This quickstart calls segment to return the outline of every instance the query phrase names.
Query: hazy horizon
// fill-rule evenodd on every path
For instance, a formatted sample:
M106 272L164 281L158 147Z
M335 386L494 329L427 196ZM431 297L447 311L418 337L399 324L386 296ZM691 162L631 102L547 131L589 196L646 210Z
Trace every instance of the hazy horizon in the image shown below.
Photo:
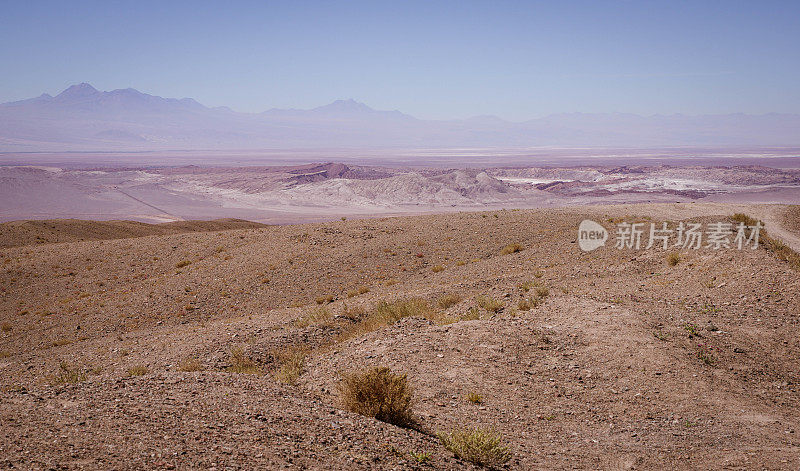
M309 111L334 106L352 106L364 109L368 108L373 111L394 111L418 119L423 119L397 108L378 109L355 97L340 97L329 102L321 103L305 108L294 106L283 108L273 107L261 110L249 111L238 111L227 105L210 106L197 100L190 96L159 96L139 90L135 86L105 90L99 89L89 82L84 81L79 83L71 84L64 89L53 92L43 92L38 95L0 103L0 105L17 103L44 97L52 98L69 91L71 89L83 87L89 87L101 93L132 91L153 97L171 100L191 100L206 108L226 110L244 114L261 114L273 111ZM776 114L795 115L800 113L790 112L775 112L753 113L736 112L724 113L702 113L694 114L677 112L673 113L653 113L599 112L593 113L577 111L573 112L556 112L543 116L517 120L507 120L496 115L478 114L473 114L458 118L444 119L433 119L429 121L461 121L479 118L495 118L512 123L522 123L529 121L561 115L632 115L642 117L677 116L717 116L750 114L755 116Z
M209 107L227 106L238 112L260 112L273 108L309 109L349 97L379 110L399 110L421 119L448 120L490 115L517 122L560 113L630 113L644 115L679 115L800 113L800 27L800 4L775 0L756 4L647 2L576 2L558 5L541 2L466 2L410 3L360 2L337 5L314 2L300 5L241 3L223 9L210 2L141 2L109 5L102 2L82 2L77 6L51 2L8 4L0 23L0 40L12 46L0 50L0 59L11 71L0 85L0 102L16 101L48 93L53 95L75 83L87 82L101 90L134 88L144 93L167 97L191 97Z

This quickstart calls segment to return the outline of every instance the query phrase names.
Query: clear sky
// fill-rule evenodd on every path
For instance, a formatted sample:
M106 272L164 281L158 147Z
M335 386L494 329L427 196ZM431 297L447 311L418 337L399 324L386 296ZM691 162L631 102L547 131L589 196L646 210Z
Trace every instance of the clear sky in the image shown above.
M209 106L227 105L238 111L261 111L271 108L311 108L342 98L354 98L378 109L398 109L421 118L447 119L490 114L517 121L559 112L608 112L659 113L800 112L800 1L671 0L667 1L442 1L286 2L244 1L70 1L0 0L0 102L56 93L74 83L89 82L101 90L132 87L147 93L170 97L191 97Z

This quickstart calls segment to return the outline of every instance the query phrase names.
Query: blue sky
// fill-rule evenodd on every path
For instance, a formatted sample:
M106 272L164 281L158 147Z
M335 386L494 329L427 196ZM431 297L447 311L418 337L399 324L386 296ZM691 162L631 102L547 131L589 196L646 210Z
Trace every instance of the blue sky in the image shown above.
M380 109L397 109L422 118L446 119L491 114L517 121L559 112L630 112L639 114L800 112L800 1L559 1L347 2L147 1L57 2L0 0L0 102L21 99L45 92L54 94L71 84L86 81L103 90L132 87L148 93L171 97L191 97L209 106L227 105L238 111L261 111L274 107L308 108L351 97Z

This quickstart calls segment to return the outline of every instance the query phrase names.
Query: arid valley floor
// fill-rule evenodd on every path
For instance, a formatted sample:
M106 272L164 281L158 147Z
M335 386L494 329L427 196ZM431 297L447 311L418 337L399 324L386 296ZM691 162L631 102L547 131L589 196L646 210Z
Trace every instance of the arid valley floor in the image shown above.
M0 225L0 467L8 469L265 469L469 469L473 466L443 447L435 433L461 427L487 427L501 433L513 456L504 467L512 469L798 469L800 462L800 278L797 264L763 244L758 250L708 249L672 251L603 248L584 254L575 243L579 221L590 217L612 230L616 222L719 221L741 212L764 221L769 232L798 250L800 212L796 206L735 203L671 202L667 203L465 212L274 226L230 220L160 224L65 221L11 222ZM415 427L402 428L349 412L342 405L337 384L343 373L378 364L406 374L414 390ZM372 322L375 312L389 308L404 313L391 322Z

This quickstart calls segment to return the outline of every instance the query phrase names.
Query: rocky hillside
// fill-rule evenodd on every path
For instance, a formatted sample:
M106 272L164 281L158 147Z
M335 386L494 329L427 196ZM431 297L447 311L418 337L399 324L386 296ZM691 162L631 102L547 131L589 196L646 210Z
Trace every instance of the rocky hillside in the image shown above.
M500 468L683 469L797 469L800 464L800 274L766 245L756 250L621 250L609 245L586 254L576 245L577 224L589 217L613 232L618 222L726 221L736 208L723 205L668 204L468 213L362 220L7 247L0 250L0 372L0 464L4 467L154 469L217 468L462 469L481 468L444 446L437 433L478 427L496 432L512 455ZM341 378L374 365L404 374L413 390L413 425L400 427L352 412L342 402ZM771 208L752 205L747 212L757 217Z

